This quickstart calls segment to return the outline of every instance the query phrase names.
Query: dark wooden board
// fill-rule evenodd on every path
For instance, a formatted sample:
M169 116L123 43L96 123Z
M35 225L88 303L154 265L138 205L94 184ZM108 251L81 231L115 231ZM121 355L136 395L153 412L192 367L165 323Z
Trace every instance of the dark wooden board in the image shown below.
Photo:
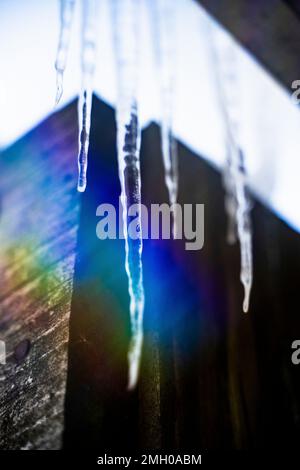
M196 0L226 28L268 71L275 78L290 91L292 82L300 78L300 20L299 15L289 7L288 3L295 6L296 2L291 1L287 2L280 0ZM299 4L297 8L299 11Z
M249 315L242 313L242 288L239 278L239 246L229 247L226 242L226 220L221 175L183 145L179 145L179 160L180 174L179 203L205 203L205 244L203 250L197 252L185 251L183 242L146 240L144 244L145 320L145 338L139 385L134 392L127 392L127 350L130 336L127 280L124 268L124 244L122 240L98 240L95 233L97 221L96 208L102 202L117 204L119 186L116 160L114 110L95 100L89 171L89 186L83 197L70 327L69 361L66 409L65 447L70 449L92 447L100 451L124 448L137 451L145 448L245 449L287 447L295 446L300 438L299 408L300 386L300 369L291 362L291 341L300 337L300 320L298 300L300 265L300 236L263 205L253 198L254 262L254 282ZM143 132L141 156L142 162L142 191L144 204L168 202L164 180L158 126L152 125Z

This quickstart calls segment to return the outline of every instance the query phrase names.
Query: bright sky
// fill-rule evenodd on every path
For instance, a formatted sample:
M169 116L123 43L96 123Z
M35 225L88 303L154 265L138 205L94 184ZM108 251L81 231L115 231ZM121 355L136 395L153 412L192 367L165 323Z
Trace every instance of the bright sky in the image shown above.
M241 78L241 116L242 140L249 176L249 183L253 191L291 225L300 232L300 211L297 204L300 199L300 141L297 137L300 130L300 112L288 93L243 50L237 45ZM4 147L12 143L53 111L55 95L55 76L54 65L59 29L59 0L0 0L0 145ZM192 0L173 0L177 10L176 30L170 31L176 52L176 84L174 118L176 136L189 147L219 167L223 164L225 156L224 123L219 108L211 61L207 31L212 25L222 36L227 34ZM151 0L143 0L140 79L140 97L143 124L159 118L159 90L154 58L154 50L148 11ZM109 0L98 0L99 14L97 65L95 79L95 91L105 101L114 106L116 97L116 85L109 10ZM64 85L64 94L60 106L63 106L77 95L80 88L79 18L80 12L77 6Z

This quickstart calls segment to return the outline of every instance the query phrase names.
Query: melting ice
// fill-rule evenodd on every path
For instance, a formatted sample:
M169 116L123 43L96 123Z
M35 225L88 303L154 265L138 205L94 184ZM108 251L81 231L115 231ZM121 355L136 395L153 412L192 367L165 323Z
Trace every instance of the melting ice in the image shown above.
M89 140L91 120L92 100L93 89L92 84L95 67L95 32L96 10L96 0L82 0L82 12L81 16L82 20L81 57L82 84L78 107L79 129L79 142L78 165L78 180L77 189L81 192L85 191L87 182L87 168L88 158Z
M58 104L62 96L63 92L63 77L66 66L70 39L71 30L74 13L75 0L60 0L60 32L57 53L55 64L56 74L56 105Z
M224 173L224 181L226 193L225 204L229 219L228 230L228 242L234 243L237 235L240 243L241 259L241 267L240 278L244 288L244 294L243 311L247 312L249 308L249 303L253 277L252 254L252 239L250 215L250 207L247 195L246 182L246 177L242 147L240 143L240 127L239 106L238 102L239 98L239 83L237 75L238 69L238 65L236 51L231 39L223 34L211 32L214 51L212 51L212 55L215 60L216 73L217 77L217 88L219 92L220 106L223 114L227 137L227 158Z
M152 28L158 66L159 73L158 74L160 93L161 117L161 144L165 175L165 183L168 190L170 204L176 204L177 200L178 186L178 165L177 144L173 134L173 108L175 75L175 53L174 38L176 15L176 2L169 0L155 0L151 4L153 9L152 14ZM173 235L175 238L176 232L176 218L174 215L173 220Z
M121 188L121 198L123 213L123 224L125 243L125 266L128 277L130 301L130 313L132 337L128 355L129 361L129 389L133 389L137 383L143 339L143 323L144 301L142 254L141 199L140 150L141 132L139 120L139 110L137 97L138 81L139 49L139 14L140 0L116 0L112 5L113 30L115 34L114 38L117 67L118 95L116 110L117 132L117 145L119 172ZM133 205L136 210L134 215L139 225L138 236L135 240L128 236L128 226L130 219L128 208Z

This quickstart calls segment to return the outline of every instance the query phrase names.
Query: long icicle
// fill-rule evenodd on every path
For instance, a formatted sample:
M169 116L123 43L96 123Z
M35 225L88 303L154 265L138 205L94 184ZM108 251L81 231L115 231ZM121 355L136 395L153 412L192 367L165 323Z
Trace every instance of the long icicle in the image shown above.
M128 389L133 389L137 384L143 339L144 290L143 285L142 252L141 197L140 152L141 133L139 119L137 94L138 76L138 52L139 38L138 33L140 0L116 0L113 4L113 12L117 66L118 93L116 114L117 128L117 144L119 173L121 188L121 199L123 215L123 226L125 242L125 266L128 278L130 302L130 313L132 336L128 354L129 366L129 378ZM130 220L128 210L134 203L135 205L139 229L137 240L128 235L128 227Z
M55 104L57 105L62 97L63 91L63 77L66 66L71 32L71 30L74 13L75 0L60 0L60 30L58 46L55 64L56 74L56 97Z
M82 0L82 28L81 51L82 84L80 96L78 103L79 135L78 171L78 178L77 189L80 193L85 191L87 182L87 173L88 155L92 105L93 83L93 79L95 67L95 30L96 8L96 0Z
M234 244L236 237L236 230L239 241L241 253L241 269L240 278L244 288L243 312L248 312L253 278L252 239L250 213L250 206L247 194L244 158L241 148L239 133L239 128L238 105L236 93L237 87L236 79L237 65L237 57L231 39L223 36L211 36L213 49L217 50L212 51L216 69L217 81L217 87L219 94L221 108L223 115L226 128L228 150L228 154L224 172L224 180L226 192L226 197L225 204L228 214L229 220L228 241Z
M174 5L174 0L153 0L154 11L152 15L154 26L153 25L154 40L159 71L160 98L161 108L161 120L160 124L161 130L161 143L165 175L165 183L168 190L170 204L177 204L179 174L178 176L178 159L177 144L173 132L173 108L175 77L175 50L174 43L176 10L176 1ZM176 238L176 216L172 210L173 218L173 237Z

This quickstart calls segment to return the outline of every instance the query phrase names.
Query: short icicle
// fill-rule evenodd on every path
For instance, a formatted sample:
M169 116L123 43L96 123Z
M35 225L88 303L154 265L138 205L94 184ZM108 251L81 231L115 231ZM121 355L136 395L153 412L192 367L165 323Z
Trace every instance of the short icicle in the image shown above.
M118 93L116 115L117 127L117 144L119 173L121 188L121 199L123 215L123 226L125 242L125 266L128 278L130 302L130 315L132 335L128 356L129 364L129 375L128 390L134 389L138 380L139 369L143 339L143 323L144 299L142 256L142 246L143 248L141 217L141 187L140 164L140 148L141 134L139 118L137 93L138 79L138 52L139 38L138 33L140 0L116 0L112 3L113 25L115 36L115 46L117 65L117 71ZM130 218L128 211L133 204L135 205L135 215L138 221L139 229L137 239L129 236L128 229Z
M96 0L82 0L82 13L81 11L82 25L81 52L81 61L82 83L80 97L78 103L79 135L78 171L78 178L77 189L80 193L85 191L87 182L87 170L88 158L89 140L91 120L93 85L93 78L95 67L95 30L96 8Z
M168 191L170 205L177 204L179 174L178 176L178 161L177 144L174 137L173 126L173 109L175 78L175 48L174 46L176 33L175 29L176 21L176 1L172 0L153 0L153 12L152 16L153 24L152 28L159 72L158 75L160 94L160 99L161 109L160 114L161 144L165 175L165 183ZM176 238L176 220L175 213L172 211L173 217L173 237Z
M55 64L56 74L56 97L55 104L57 105L62 97L63 91L63 77L66 66L71 32L72 24L74 13L75 0L60 0L60 30L58 46Z
M244 157L240 140L239 115L237 89L238 91L237 74L238 66L236 52L231 39L223 34L212 32L216 34L211 37L213 49L212 54L217 77L217 88L219 92L220 105L224 120L226 130L228 154L224 171L224 182L226 193L225 205L228 215L229 220L228 231L228 242L234 243L237 235L240 244L241 258L241 266L240 279L244 288L243 312L248 312L253 278L252 241L252 234L250 214L250 203L247 195L246 176L244 161Z

